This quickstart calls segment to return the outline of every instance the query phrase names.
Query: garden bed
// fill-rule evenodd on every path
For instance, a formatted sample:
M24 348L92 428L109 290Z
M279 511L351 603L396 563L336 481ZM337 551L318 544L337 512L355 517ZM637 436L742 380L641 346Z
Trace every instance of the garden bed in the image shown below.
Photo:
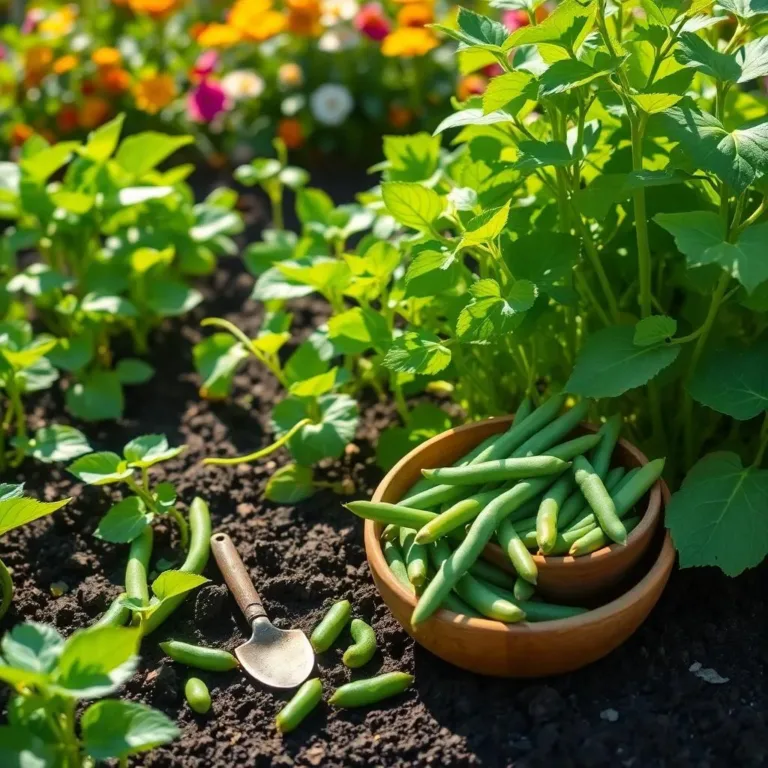
M143 641L141 670L126 687L126 695L159 708L181 724L182 738L141 758L145 766L306 765L543 765L557 759L559 765L714 765L733 758L743 765L762 765L768 758L764 628L768 575L765 565L732 580L713 570L677 571L649 620L624 647L588 669L556 679L528 681L484 679L453 668L414 645L377 596L364 558L362 522L341 509L339 499L326 491L291 509L262 501L265 481L284 456L254 466L201 468L199 461L213 450L242 454L268 442L266 416L278 393L271 377L252 362L237 378L232 403L208 403L199 399L190 348L200 337L199 320L206 315L224 315L249 333L258 330L259 312L253 304L243 306L253 281L230 263L209 280L206 300L189 318L158 333L150 360L158 372L152 382L130 390L124 420L87 429L95 449L114 450L136 435L152 432L166 433L171 444L188 443L187 453L155 470L158 479L173 479L185 504L198 494L209 500L214 527L233 537L276 625L310 630L333 600L349 597L357 614L373 623L382 649L363 673L401 669L415 673L415 688L381 708L355 712L318 708L296 732L280 738L272 720L286 695L266 690L238 671L200 674L213 691L213 713L193 716L183 698L184 669L164 658L156 642L171 637L231 648L243 640L246 627L212 560L206 572L213 583L202 588L156 634ZM79 487L60 465L52 469L27 461L13 480L24 480L31 494L50 500L72 493L75 502L52 516L11 533L0 544L0 556L13 569L18 591L12 608L0 627L3 632L23 620L50 622L66 634L95 620L104 610L122 582L126 550L93 537L96 524L111 502L104 489ZM323 480L352 476L359 496L368 498L382 475L373 462L376 438L395 419L391 406L366 403L354 445L343 460L320 467ZM319 671L328 689L351 677L335 649L320 657ZM63 400L57 389L36 401L33 427L63 414ZM323 320L323 303L305 300L295 303L297 325L311 329ZM729 680L721 684L708 683L689 670L696 662ZM156 558L169 553L167 534L160 525ZM51 586L62 581L68 592L53 598Z

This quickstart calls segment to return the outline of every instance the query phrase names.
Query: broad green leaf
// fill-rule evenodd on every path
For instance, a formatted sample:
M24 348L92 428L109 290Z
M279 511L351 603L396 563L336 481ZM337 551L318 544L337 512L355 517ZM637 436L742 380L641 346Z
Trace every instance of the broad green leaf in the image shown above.
M129 496L111 507L99 523L95 533L98 538L114 543L127 543L133 541L150 523L145 504L138 496Z
M27 622L15 626L3 636L1 647L3 662L20 669L46 675L54 670L64 646L64 639L56 629L49 625L33 622Z
M273 158L256 158L250 164L240 166L235 170L234 175L235 179L240 183L246 186L253 186L257 184L261 184L274 178L281 172L282 166L278 160Z
M392 370L405 373L432 375L438 373L448 366L451 361L451 351L436 335L427 331L408 331L396 339L386 355L384 365Z
M154 169L164 160L179 149L194 142L193 136L172 136L152 131L148 131L132 135L124 139L118 148L114 159L121 168L134 178L139 179Z
M768 75L768 37L764 36L751 41L737 51L736 56L741 72L737 82L741 83L749 82Z
M148 381L154 376L155 370L151 365L142 360L135 358L124 358L118 362L115 368L115 372L121 384L128 385L142 384Z
M122 386L116 373L109 371L102 371L96 370L93 374L84 376L82 380L74 382L66 393L66 399L67 409L76 417L86 421L115 420L122 416L124 405L124 400Z
M331 316L328 323L328 333L329 337L340 352L344 354L360 354L372 348L383 354L388 348L391 342L391 334L385 318L378 312L370 308L355 307L338 315Z
M329 366L328 362L336 353L333 345L324 332L314 331L296 350L288 359L284 367L284 372L288 381L292 383L316 376L328 370Z
M67 289L73 285L72 280L46 264L40 263L35 263L26 268L23 272L16 274L7 282L7 290L12 293L22 292L34 297L45 295L57 290Z
M616 326L599 330L588 337L578 356L572 373L566 386L568 392L591 398L616 397L627 391L645 384L674 362L680 351L680 345L659 344L651 346L639 347L634 344L634 329L630 326Z
M731 345L708 353L696 368L688 386L688 392L695 400L706 406L735 419L744 420L752 419L768 409L768 346L763 342L747 348Z
M249 244L243 253L243 259L246 267L251 274L258 277L277 262L286 260L293 257L297 242L296 234L289 232L268 230L263 233L264 241Z
M185 450L186 446L170 448L166 436L161 434L151 434L137 437L124 446L123 453L125 459L131 467L148 468L158 463L172 459L178 456Z
M510 114L502 110L498 110L485 114L483 109L470 108L459 111L449 116L442 121L434 131L434 135L438 135L448 129L467 126L471 125L476 126L485 126L499 123L514 122L514 117Z
M169 279L150 280L147 285L146 304L153 312L163 317L178 316L182 315L194 308L202 301L202 294L179 280Z
M434 223L442 213L444 206L443 200L437 192L418 183L398 182L385 182L382 186L382 197L388 212L402 225L424 232L430 231Z
M630 97L635 104L644 112L648 114L653 114L662 113L674 106L682 99L684 94L680 94L660 92L650 93L631 94Z
M64 695L80 698L96 698L108 695L132 677L138 665L138 654L141 637L141 628L106 627L77 630L67 641L60 656L57 670L56 689Z
M508 36L508 32L505 26L499 22L460 6L457 18L457 28L437 24L432 26L469 47L480 47L485 49L501 51Z
M104 485L122 481L131 476L133 471L121 457L111 452L97 452L80 457L67 468L69 472L88 485Z
M673 318L662 315L654 315L641 320L636 324L633 339L635 345L642 347L654 345L667 340L675 335L677 328L677 322Z
M513 274L516 278L530 281L546 293L551 286L569 281L574 267L579 263L580 243L576 236L554 232L535 232L523 236L514 241L502 237L502 255Z
M155 187L147 186L136 186L134 187L127 187L120 190L117 195L117 200L120 206L127 207L140 204L152 200L159 199L165 197L173 192L173 188L169 186L159 186ZM195 228L189 231L192 234Z
M689 104L666 110L662 117L670 138L678 142L688 158L696 167L715 174L729 185L738 193L744 192L757 176L768 172L768 119L728 132L718 119L707 113L699 111Z
M313 292L313 288L294 279L288 277L275 267L264 270L259 277L254 287L251 298L258 301L284 301L307 296Z
M472 300L461 312L457 322L456 331L458 336L469 341L485 342L493 337L513 332L522 320L525 312L532 307L538 295L537 287L528 280L517 280L507 295L503 296L499 285L494 279L482 279L473 284L470 289Z
M534 26L530 25L519 28L506 40L504 47L506 51L519 46L547 43L564 48L569 51L576 51L590 32L594 22L597 4L593 1L583 4L575 0L566 0L557 6L553 13L540 23Z
M507 108L509 112L514 113L519 110L519 103L527 100L536 98L536 90L533 76L526 72L514 71L494 77L490 80L482 98L483 113L487 115L503 108Z
M278 354L283 347L291 338L290 332L286 331L279 333L262 333L255 339L251 340L252 346L268 357L272 357Z
M270 476L265 491L265 498L276 503L291 504L297 503L313 496L316 490L314 484L313 469L309 467L296 464L288 464L280 468Z
M341 456L347 444L353 440L358 422L358 405L349 395L325 394L318 398L316 405L319 410L319 420L305 426L290 439L288 446L293 457L299 464L310 466L325 458L337 458ZM281 401L272 411L272 424L274 433L280 437L289 431L296 423L305 418L313 418L315 403L294 396L290 396Z
M123 297L115 295L106 295L93 292L86 295L82 300L80 304L80 309L84 312L103 315L121 317L137 317L139 312L135 305L131 302Z
M717 0L719 6L732 13L736 16L743 19L748 19L759 15L768 14L768 0Z
M79 145L78 142L60 142L44 149L30 157L23 157L20 163L24 175L37 183L44 183L51 176L68 162Z
M539 96L543 98L565 92L577 87L585 85L601 77L608 75L615 67L598 69L582 61L571 59L567 59L554 62L539 79Z
M518 147L521 153L519 159L515 162L515 167L520 170L529 171L539 168L552 166L557 167L571 164L573 159L567 145L563 142L558 140L545 142L536 140L519 141Z
M383 141L383 152L387 162L386 171L386 179L392 181L404 181L415 182L427 180L434 174L438 167L440 148L440 140L424 132L406 136L384 136Z
M687 475L680 490L672 496L666 510L666 522L678 551L681 567L717 566L727 575L733 577L761 563L768 554L768 517L764 513L768 499L768 470L752 467L744 468L738 455L728 452L718 452L709 454L697 462Z
M298 191L296 198L296 213L301 223L305 226L312 223L328 224L330 216L334 209L334 204L331 198L323 190L312 188L303 188Z
M430 247L416 253L406 273L406 297L421 297L436 296L453 288L459 280L460 264L457 260L455 252L439 250L440 244L433 241L434 249Z
M116 700L106 700L92 704L83 714L81 722L82 736L86 752L93 760L102 761L111 758L123 759L133 755L145 752L172 741L180 735L179 727L163 713L139 702Z
M50 426L38 429L27 445L26 454L39 461L46 463L70 460L91 452L92 450L87 438L83 433L71 426L54 424Z
M176 491L174 487L171 483L166 482L164 483L159 483L155 488L153 496L159 507L164 511L166 511L174 505L177 499Z
M687 67L695 69L720 81L737 83L741 75L741 68L734 55L720 52L716 50L700 36L689 32L683 32L679 37L675 57L677 61Z
M297 397L316 398L333 390L336 385L338 368L334 367L328 371L310 378L295 382L289 387L289 393Z
M59 338L57 346L48 353L47 357L55 367L65 371L74 372L83 368L92 360L95 353L95 347L93 335L88 331L70 338Z
M5 725L0 727L0 764L5 768L58 768L61 764L59 755L54 745L46 742L34 734L31 730L20 725L16 726Z
M81 150L81 154L98 163L104 162L111 157L118 144L125 116L125 114L119 114L113 119L91 132L88 136L86 144Z
M21 371L32 366L55 348L57 344L57 340L52 338L45 338L40 336L22 349L15 350L5 346L4 348L0 341L0 353L16 371Z
M346 262L330 258L320 257L305 261L290 261L282 262L274 268L288 279L301 283L321 293L327 298L341 294L350 281L351 277L351 272Z
M196 222L189 232L191 238L198 243L207 244L222 236L236 235L243 231L244 225L242 218L239 213L228 209L209 205L199 205L195 207Z
M205 577L200 575L179 570L167 570L158 576L152 583L152 592L161 602L170 598L187 593L210 581Z
M43 502L30 498L0 499L0 536L8 531L42 517L49 515L69 503L69 498L54 502Z
M467 225L466 231L462 234L461 247L468 247L486 243L496 238L505 228L509 214L511 199L503 207L485 212L471 220Z
M227 397L230 393L234 376L239 366L249 355L242 343L237 341L228 333L215 333L193 346L193 356L195 367L202 380L200 387L201 396L207 399L219 399Z

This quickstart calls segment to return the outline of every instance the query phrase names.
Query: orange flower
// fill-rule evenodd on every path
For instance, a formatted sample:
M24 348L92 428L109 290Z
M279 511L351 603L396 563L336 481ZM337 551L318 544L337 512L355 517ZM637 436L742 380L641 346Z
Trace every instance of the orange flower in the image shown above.
M204 28L197 37L197 41L202 47L223 48L229 47L241 41L243 37L242 32L238 29L227 24L211 23Z
M119 67L111 67L100 70L98 78L100 87L106 92L114 95L118 95L125 92L129 89L131 81L129 73L125 70Z
M306 37L314 37L319 36L322 32L322 26L320 22L321 12L320 6L318 0L286 0L286 4L289 10L288 17L288 27L291 32L299 36Z
M129 0L129 6L135 13L142 14L148 14L154 18L159 19L166 17L181 5L181 0Z
M99 68L105 68L118 66L121 62L122 57L120 53L116 48L110 47L102 47L92 52L91 59Z
M78 57L72 54L67 54L55 60L53 63L52 69L55 74L60 75L66 74L76 68L79 62Z
M282 32L286 27L287 18L281 13L272 10L271 0L236 0L227 18L228 25L239 31L244 38L257 42L262 42Z
M382 43L382 52L385 56L394 57L412 57L424 55L439 45L439 42L429 29L418 27L407 27L398 29L388 35Z
M477 74L470 74L460 79L457 88L457 98L461 101L465 101L472 96L481 94L486 90L487 84L487 79L481 75Z
M24 60L25 76L25 85L29 88L39 85L43 78L48 72L54 57L53 51L50 47L38 45L30 48L26 51Z
M60 133L65 134L73 132L79 126L79 115L77 107L71 104L64 104L59 110L56 116L56 123Z
M303 130L300 121L294 118L284 118L279 121L277 131L279 137L288 149L299 149L304 143L304 139Z
M74 5L67 5L54 11L39 23L38 30L41 34L51 37L62 37L68 34L73 30L77 16L77 7Z
M388 115L389 122L395 129L402 129L407 127L413 120L413 114L411 110L395 104L389 106Z
M11 142L14 146L22 146L35 132L31 126L23 123L17 123L12 126L10 138Z
M150 114L155 114L172 102L176 95L176 84L172 77L166 74L143 76L133 89L137 108Z
M423 2L414 2L406 5L401 8L397 15L397 22L400 27L423 27L433 22L434 18L433 8L430 4Z
M190 26L189 33L190 36L193 40L197 41L201 33L206 29L208 25L200 21L196 21Z
M104 99L97 96L91 96L86 98L80 108L78 115L78 121L81 127L85 129L92 129L104 123L110 115L110 104Z
M293 88L301 86L304 80L303 71L299 65L293 62L288 62L280 66L278 72L278 79L281 85L288 88Z

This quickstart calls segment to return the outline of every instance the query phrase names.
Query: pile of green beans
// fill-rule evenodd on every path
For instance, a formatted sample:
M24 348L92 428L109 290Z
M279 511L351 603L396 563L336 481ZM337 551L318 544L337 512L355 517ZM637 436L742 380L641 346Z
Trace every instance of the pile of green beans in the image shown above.
M383 551L394 576L419 599L410 621L416 626L441 607L470 616L480 616L504 622L543 621L574 615L585 609L547 604L536 598L537 566L532 554L581 557L613 543L623 545L641 517L629 513L663 473L664 459L657 459L640 468L611 467L622 424L618 413L605 421L596 433L567 439L588 413L589 403L583 400L560 415L566 396L556 394L534 409L526 398L508 431L492 436L448 467L429 468L399 504L357 501L345 506L356 515L385 525ZM480 558L487 544L495 539L507 555L516 577Z

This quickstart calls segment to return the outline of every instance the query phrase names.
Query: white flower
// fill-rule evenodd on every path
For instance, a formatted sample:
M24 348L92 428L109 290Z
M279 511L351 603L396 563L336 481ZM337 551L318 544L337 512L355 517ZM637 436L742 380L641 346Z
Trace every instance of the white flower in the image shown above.
M357 14L359 7L357 0L322 0L321 5L321 24L325 27L333 26L340 22L352 20Z
M359 44L359 35L353 30L345 28L339 28L326 31L318 40L318 49L324 52L331 53L352 49Z
M245 70L234 70L223 77L221 81L221 85L226 94L233 100L238 101L248 99L255 99L261 96L265 89L265 80L254 72Z
M345 86L337 84L324 84L312 93L310 100L311 111L319 123L330 126L339 126L344 122L351 112L354 106L354 102L351 94Z

